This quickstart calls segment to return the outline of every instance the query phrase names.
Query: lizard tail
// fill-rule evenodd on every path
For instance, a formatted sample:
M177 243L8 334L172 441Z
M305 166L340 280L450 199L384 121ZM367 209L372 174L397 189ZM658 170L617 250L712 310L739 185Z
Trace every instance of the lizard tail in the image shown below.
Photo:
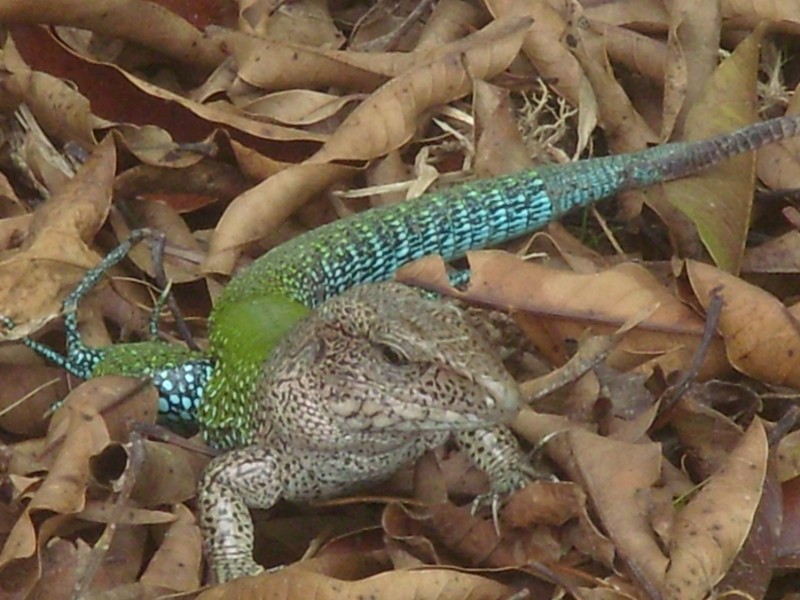
M701 141L671 143L633 153L605 157L563 165L540 168L538 173L544 184L553 205L555 215L561 215L578 206L585 206L617 192L640 188L681 178L715 165L737 155L754 150L771 143L800 134L800 115L790 115L763 121L729 133Z

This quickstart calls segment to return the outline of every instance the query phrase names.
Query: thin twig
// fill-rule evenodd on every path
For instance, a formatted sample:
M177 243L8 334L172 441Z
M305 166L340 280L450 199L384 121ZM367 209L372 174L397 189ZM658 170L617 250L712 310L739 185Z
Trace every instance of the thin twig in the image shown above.
M710 345L714 338L722 309L724 305L723 298L719 295L720 287L712 289L709 305L706 314L706 320L702 338L688 370L684 371L676 383L665 391L661 412L663 414L669 411L689 389L691 385L696 379L709 350Z
M166 302L175 319L175 324L181 338L189 348L196 351L200 350L188 326L181 310L172 292L171 285L167 278L164 267L164 257L166 242L166 238L164 234L160 232L153 232L153 239L154 243L151 249L153 267L157 285L166 292Z

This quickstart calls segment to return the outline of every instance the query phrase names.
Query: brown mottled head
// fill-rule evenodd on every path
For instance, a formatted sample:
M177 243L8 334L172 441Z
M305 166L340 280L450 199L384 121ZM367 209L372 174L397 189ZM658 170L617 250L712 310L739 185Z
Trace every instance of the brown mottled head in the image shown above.
M359 286L323 304L281 343L266 366L260 391L272 394L271 406L280 408L269 419L274 423L304 423L325 436L335 429L340 432L363 433L388 431L402 433L421 431L472 429L509 421L519 410L519 393L515 382L482 336L469 325L463 312L454 306L423 298L417 291L396 282Z

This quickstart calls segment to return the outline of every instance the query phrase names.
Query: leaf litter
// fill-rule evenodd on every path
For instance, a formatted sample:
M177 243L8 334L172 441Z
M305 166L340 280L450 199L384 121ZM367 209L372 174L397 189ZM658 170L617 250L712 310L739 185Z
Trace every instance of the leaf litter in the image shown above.
M60 303L87 269L135 227L152 226L168 234L165 270L201 345L208 312L224 278L277 243L332 219L471 176L485 177L576 156L632 151L665 139L698 139L796 108L791 92L798 14L788 3L731 2L688 7L650 2L574 3L439 0L431 3L203 2L12 2L0 7L4 33L2 98L7 124L27 110L27 128L2 127L8 144L0 162L0 313L14 321L0 350L3 500L0 513L0 589L10 597L72 598L77 591L155 597L173 593L206 597L508 597L699 598L740 593L756 598L780 598L797 589L800 454L792 409L799 387L797 210L779 192L799 186L798 140L788 140L681 182L619 196L616 212L605 205L497 251L470 254L471 284L461 291L451 288L442 263L428 259L405 270L403 279L491 309L488 325L502 348L532 407L523 410L513 428L560 481L538 481L510 498L502 510L499 536L487 514L471 515L468 503L488 485L484 476L448 447L363 495L306 508L280 507L260 524L269 564L294 564L283 570L199 592L205 578L193 500L195 481L208 457L197 440L142 440L137 431L155 419L153 391L116 377L78 384L13 340L28 334L60 347ZM145 282L153 273L148 249L139 247L79 311L89 343L142 338L157 291ZM169 314L161 323L167 337L176 336ZM68 401L49 418L50 406L66 396ZM675 385L689 371L698 379ZM758 181L773 193L754 192Z

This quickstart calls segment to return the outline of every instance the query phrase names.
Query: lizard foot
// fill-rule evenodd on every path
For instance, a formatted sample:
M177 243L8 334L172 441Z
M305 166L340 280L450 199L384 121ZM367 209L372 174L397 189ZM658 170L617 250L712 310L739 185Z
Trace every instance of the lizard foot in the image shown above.
M496 531L500 535L499 518L499 510L505 500L510 494L536 480L543 479L554 479L552 475L540 471L531 464L529 457L524 454L512 432L506 426L496 426L490 428L457 432L455 438L458 444L470 457L473 463L487 473L491 482L491 488L488 493L479 495L473 502L472 507L473 516L482 507L490 506Z
M492 479L490 491L476 496L471 505L471 515L475 515L483 508L490 507L496 533L500 536L499 511L502 506L513 493L525 487L536 480L542 480L559 481L554 475L541 472L526 462L514 461L513 468Z

